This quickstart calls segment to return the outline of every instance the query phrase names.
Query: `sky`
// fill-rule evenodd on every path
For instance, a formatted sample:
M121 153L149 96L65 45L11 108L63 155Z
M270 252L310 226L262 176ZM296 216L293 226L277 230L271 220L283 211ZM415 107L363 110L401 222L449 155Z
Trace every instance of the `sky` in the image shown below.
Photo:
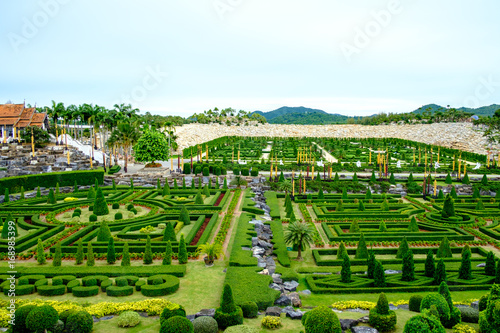
M498 41L500 2L493 0L474 1L454 0L389 0L167 0L43 0L35 1L1 0L0 8L0 104L5 102L50 105L52 100L68 104L94 103L111 109L115 103L124 103L155 114L189 116L215 107L251 111L270 111L283 106L303 106L346 115L369 115L381 112L408 112L430 103L454 107L477 107L500 102L500 45Z

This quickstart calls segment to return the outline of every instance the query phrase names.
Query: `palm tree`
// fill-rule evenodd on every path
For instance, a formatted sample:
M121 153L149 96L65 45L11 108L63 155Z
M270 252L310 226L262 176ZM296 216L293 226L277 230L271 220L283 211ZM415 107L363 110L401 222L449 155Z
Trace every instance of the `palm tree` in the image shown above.
M285 180L279 183L278 184L278 190L280 191L284 191L287 195L289 191L292 191L292 184L290 180L286 179Z
M222 245L219 243L208 243L204 244L198 245L197 252L208 255L205 259L205 264L209 265L213 264L214 260L220 257L224 257L224 253Z
M284 237L287 244L297 245L298 250L297 259L300 260L302 259L302 249L304 249L308 246L313 242L313 231L309 224L301 222L291 222L288 227Z
M134 144L135 144L138 139L140 134L136 126L132 125L129 121L125 121L119 123L116 130L113 132L112 136L115 136L114 140L121 146L124 152L125 161L124 164L124 169L125 173L127 172L129 151Z

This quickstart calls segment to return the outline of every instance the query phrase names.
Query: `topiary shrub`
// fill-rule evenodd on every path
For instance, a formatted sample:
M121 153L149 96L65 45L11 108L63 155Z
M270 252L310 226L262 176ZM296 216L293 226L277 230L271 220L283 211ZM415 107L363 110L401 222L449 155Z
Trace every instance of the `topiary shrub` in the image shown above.
M171 309L169 308L164 308L160 316L160 325L164 326L163 325L168 319L176 316L180 316L184 317L186 316L186 312L183 306L179 305L177 305L179 306Z
M395 312L389 309L388 301L384 293L381 293L376 306L370 310L369 315L369 324L376 329L381 332L389 331L394 328L397 322L397 317Z
M120 287L127 286L128 286L128 282L126 278L118 277L120 278L116 278L115 283L116 281L116 286ZM161 279L161 283L163 282Z
M71 309L67 309L69 310L65 310L59 314L59 320L61 320L65 325L67 322L67 320L69 317L70 316L78 310Z
M435 305L437 310L439 314L439 319L441 323L448 321L450 318L450 310L448 304L443 296L439 294L427 294L422 300L420 308L420 311L426 310L430 310L431 306Z
M445 333L446 331L440 322L435 317L424 315L418 315L409 319L406 323L404 327L403 333Z
M69 316L67 320L66 329L68 333L88 333L92 332L93 328L93 319L91 315L87 312L82 310L83 311L78 311Z
M487 307L489 294L485 294L479 299L478 306L479 311L482 311L486 309Z
M119 209L120 207L119 203L113 203L112 205L112 209Z
M241 306L241 310L242 308L244 318L256 318L258 314L258 307L256 303L251 301L244 303Z
M217 333L218 331L218 326L217 322L214 318L207 316L203 316L196 318L193 322L194 333Z
M58 318L58 314L56 310L52 306L46 305L36 307L30 311L26 318L26 326L27 330L38 332L43 332L52 328L57 324Z
M420 307L423 296L419 295L412 295L409 300L409 310L415 312L420 312Z
M327 307L322 305L306 313L307 314L306 319L302 322L305 327L305 333L321 333L325 332L340 333L342 332L340 322L336 314L332 310Z
M194 329L193 324L190 320L185 317L179 316L176 316L169 318L165 323L161 325L160 332L161 333L194 333Z
M202 170L203 177L204 176L209 176L209 169L208 167L204 167Z
M133 327L137 326L140 322L141 321L141 317L137 312L133 311L126 311L121 313L118 317L118 327Z
M280 317L272 316L264 316L261 321L261 325L263 328L270 329L276 329L281 327L282 326L281 319Z
M249 176L249 169L247 168L242 168L241 171L241 175L244 176Z
M97 215L93 214L89 216L89 222L96 222L97 220Z
M37 307L34 305L28 305L30 304L19 307L15 312L15 325L12 325L11 328L13 333L23 333L28 331L27 327L26 326L26 319L31 311Z
M243 314L242 309L234 304L231 287L227 284L225 284L221 300L220 307L216 309L214 317L218 324L220 329L224 329L230 326L239 325L243 324Z
M479 311L480 310L469 307L459 307L461 308L456 308L460 311L461 315L461 318L462 322L471 323L478 323L479 319Z

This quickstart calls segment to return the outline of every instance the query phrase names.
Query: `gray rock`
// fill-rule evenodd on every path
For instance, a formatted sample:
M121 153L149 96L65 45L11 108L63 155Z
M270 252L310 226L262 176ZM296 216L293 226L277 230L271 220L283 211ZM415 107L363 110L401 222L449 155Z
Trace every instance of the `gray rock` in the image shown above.
M362 317L358 319L359 323L369 323L369 316L366 316Z
M273 244L270 243L262 240L259 240L257 246L261 247L265 249L269 249L273 247Z
M99 321L108 320L112 319L115 317L112 315L108 316L106 316L99 318Z
M290 306L286 306L282 311L282 312L287 314L285 315L293 320L300 320L302 317L304 313L302 311L298 310L296 310L292 307Z
M385 274L389 275L394 274L400 274L403 272L400 270L385 270Z
M285 295L281 295L274 303L274 305L281 306L288 306L292 304L292 303L291 299L287 296Z
M486 263L481 263L476 266L477 267L485 267L486 265Z
M195 314L195 318L201 317L204 316L214 317L215 313L215 309L203 309L201 310Z
M296 281L287 281L282 285L284 285L284 289L290 291L296 291L296 289L299 285L300 284Z
M389 310L393 310L393 311L398 309L399 308L391 304L389 304Z
M354 333L378 333L378 330L374 328L365 326L356 326L351 329L351 332Z
M358 325L359 321L358 320L350 319L340 319L341 329L344 331L350 329L355 326Z
M398 305L398 309L407 310L409 310L409 305L407 304L400 304L402 305Z
M298 293L297 292L293 292L287 295L290 299L294 307L301 307L302 305L300 297Z
M471 307L475 309L479 309L479 301L475 301L471 303Z
M312 292L308 289L300 291L300 293L304 294L305 295L311 295Z
M192 323L194 321L196 317L194 316L196 315L186 315L186 318L190 320Z
M274 306L272 307L268 307L266 310L266 316L273 316L280 317L282 310L280 307Z
M280 291L282 290L281 286L275 283L271 283L269 286L270 288L275 290Z

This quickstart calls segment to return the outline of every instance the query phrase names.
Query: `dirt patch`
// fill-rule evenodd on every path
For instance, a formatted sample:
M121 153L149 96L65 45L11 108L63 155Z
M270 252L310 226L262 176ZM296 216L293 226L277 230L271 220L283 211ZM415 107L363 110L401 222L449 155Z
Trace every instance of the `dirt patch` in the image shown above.
M214 206L219 206L219 205L223 198L225 194L226 193L221 193L218 198Z
M200 227L198 231L190 244L191 246L196 245L203 234L211 218L207 217L204 222Z

